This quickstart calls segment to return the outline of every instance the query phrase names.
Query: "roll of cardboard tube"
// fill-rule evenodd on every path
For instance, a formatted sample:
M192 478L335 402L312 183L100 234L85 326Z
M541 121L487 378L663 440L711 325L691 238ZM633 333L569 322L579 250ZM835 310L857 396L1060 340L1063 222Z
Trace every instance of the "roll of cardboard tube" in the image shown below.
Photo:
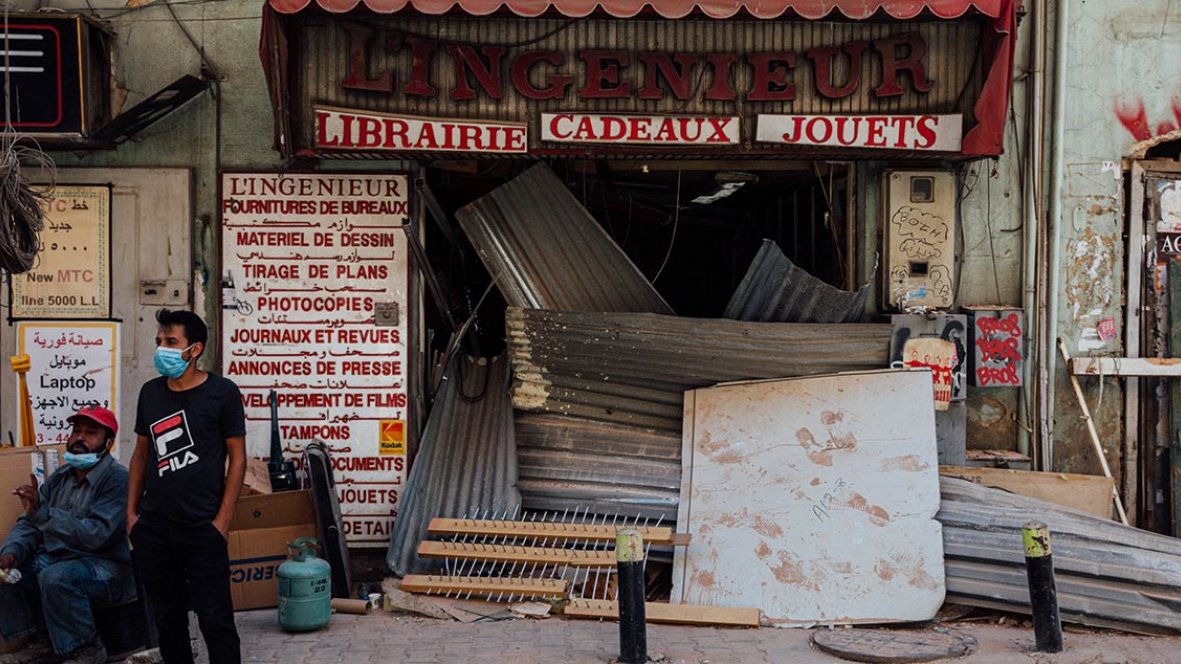
M372 604L368 600L337 598L331 599L331 607L336 613L359 615L369 615L372 609Z

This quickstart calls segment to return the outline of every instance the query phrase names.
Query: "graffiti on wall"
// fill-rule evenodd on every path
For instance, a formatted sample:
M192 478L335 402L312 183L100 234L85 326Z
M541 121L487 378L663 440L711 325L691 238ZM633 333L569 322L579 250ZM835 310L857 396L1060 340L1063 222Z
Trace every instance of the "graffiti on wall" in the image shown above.
M966 345L968 341L967 317L961 314L939 314L929 317L911 314L895 314L890 317L894 327L890 347L890 366L895 369L915 367L910 361L921 361L922 357L907 356L909 343L918 339L936 339L950 344L951 352L942 351L937 353L940 362L949 357L951 362L948 386L951 401L961 401L966 398L968 354Z
M1157 114L1162 113L1158 110L1154 116L1155 120L1149 117L1149 112L1142 97L1136 96L1130 99L1116 100L1114 107L1114 112L1118 120L1137 142L1143 141L1175 131L1181 126L1181 89L1173 95L1170 102L1172 118L1160 120Z
M1022 385L1022 369L1023 355L1022 344L1024 333L1023 316L1019 311L986 310L973 313L972 342L974 353L970 376L973 385L979 387L1013 387Z

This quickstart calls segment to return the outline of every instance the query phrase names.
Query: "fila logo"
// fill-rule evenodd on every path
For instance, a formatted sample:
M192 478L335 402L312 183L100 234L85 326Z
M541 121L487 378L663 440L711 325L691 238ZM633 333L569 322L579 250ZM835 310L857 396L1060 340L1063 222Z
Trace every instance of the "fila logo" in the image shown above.
M152 433L158 462L158 475L162 476L169 471L177 471L200 459L192 450L195 444L190 435L185 413L183 410L163 418L152 424L150 428Z

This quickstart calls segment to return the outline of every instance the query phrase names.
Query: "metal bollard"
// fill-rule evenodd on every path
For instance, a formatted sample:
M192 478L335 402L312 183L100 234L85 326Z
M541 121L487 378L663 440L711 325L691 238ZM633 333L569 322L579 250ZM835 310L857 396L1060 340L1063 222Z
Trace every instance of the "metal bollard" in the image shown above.
M1038 522L1031 522L1023 525L1022 534L1025 552L1027 575L1030 592L1030 599L1037 652L1056 653L1063 651L1063 637L1057 600L1049 530L1046 524Z
M617 531L616 550L618 573L618 608L620 631L620 651L619 664L646 664L648 660L646 634L645 595L645 581L644 576L645 558L642 534L636 529L621 529Z

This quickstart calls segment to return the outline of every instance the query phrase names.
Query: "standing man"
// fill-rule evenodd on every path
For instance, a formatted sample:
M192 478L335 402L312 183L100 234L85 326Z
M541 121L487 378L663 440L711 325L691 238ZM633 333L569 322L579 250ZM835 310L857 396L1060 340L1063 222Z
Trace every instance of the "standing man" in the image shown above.
M241 661L239 636L234 622L229 574L228 537L230 523L245 475L245 417L239 388L229 380L196 368L209 336L205 323L193 312L159 310L154 363L161 376L146 383L139 394L136 424L137 446L131 459L127 511L127 522L139 574L154 607L162 657L167 664L192 664L187 612L192 602L212 664L237 664Z
M25 510L0 548L0 571L20 570L23 578L16 584L0 584L0 633L9 642L37 634L43 625L51 643L36 639L16 655L19 660L32 662L52 660L54 654L70 663L102 664L108 656L98 636L93 613L94 607L114 604L136 596L125 529L128 473L109 453L119 427L113 412L104 408L88 405L67 419L73 428L66 444L65 465L52 474L39 489L33 475L30 484L13 490Z

